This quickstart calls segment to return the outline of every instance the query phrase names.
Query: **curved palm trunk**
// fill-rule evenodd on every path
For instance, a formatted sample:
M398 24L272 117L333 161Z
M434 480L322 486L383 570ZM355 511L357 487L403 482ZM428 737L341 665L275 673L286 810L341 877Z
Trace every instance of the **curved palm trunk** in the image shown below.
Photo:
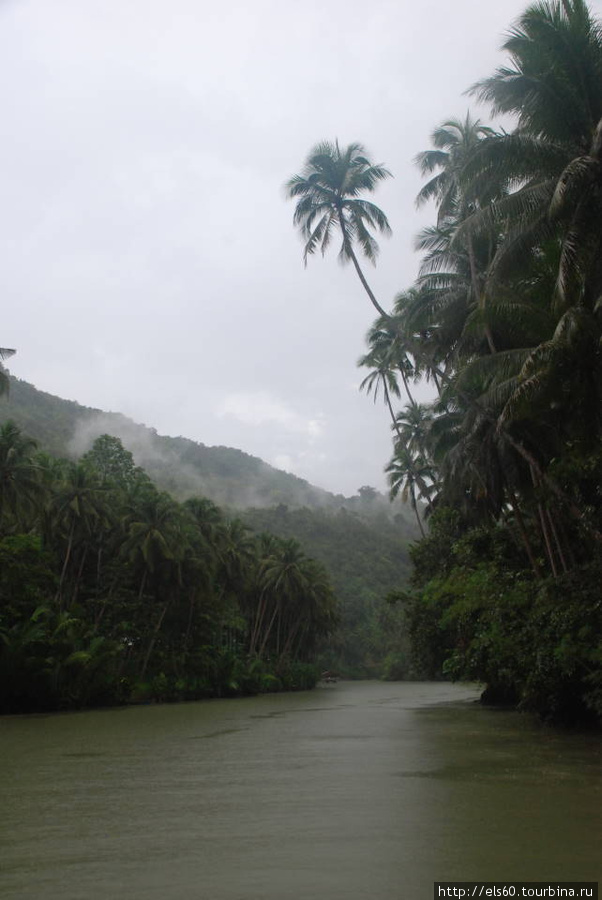
M385 400L389 410L393 425L400 439L401 437L395 414L391 403L389 391L387 386L386 381L383 382L384 388Z
M83 572L84 566L87 558L89 547L90 546L86 545L83 552L81 561L79 566L72 597L70 605L73 606L76 604Z
M63 588L66 575L67 569L71 555L73 545L75 528L75 522L73 522L70 529L67 549L63 564L59 581L59 585L55 597L55 602L59 600L59 610L62 610L62 602Z
M339 215L340 225L344 240L344 244L349 257L353 263L357 274L371 302L381 317L387 321L390 321L391 317L379 304L366 279L360 266L347 233L345 223L342 215Z
M146 651L142 667L139 675L140 681L144 678L149 661L162 624L168 608L171 598L168 598L167 602L163 606L154 628L151 638Z
M249 645L249 654L254 656L256 647L261 631L261 629L267 606L266 589L264 588L260 594Z
M280 600L278 598L275 602L275 605L273 613L267 628L261 645L258 651L258 656L262 657L269 639L276 617L279 611L280 604Z
M416 406L416 403L410 391L408 380L402 364L397 367L400 373L404 386L405 391L412 406Z
M414 484L413 481L410 485L411 504L415 514L418 523L422 538L424 539L426 535L422 523L417 507L417 502L415 494Z

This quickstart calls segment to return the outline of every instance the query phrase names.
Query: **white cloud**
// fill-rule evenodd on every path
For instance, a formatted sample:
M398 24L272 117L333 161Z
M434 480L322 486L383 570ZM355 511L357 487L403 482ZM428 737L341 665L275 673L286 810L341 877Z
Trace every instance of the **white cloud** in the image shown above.
M276 424L287 432L305 435L312 440L320 437L323 431L322 424L319 418L308 418L300 414L283 402L266 391L256 391L254 392L238 392L227 395L217 406L216 413L219 418L226 417L232 417L244 425L259 426L270 424Z

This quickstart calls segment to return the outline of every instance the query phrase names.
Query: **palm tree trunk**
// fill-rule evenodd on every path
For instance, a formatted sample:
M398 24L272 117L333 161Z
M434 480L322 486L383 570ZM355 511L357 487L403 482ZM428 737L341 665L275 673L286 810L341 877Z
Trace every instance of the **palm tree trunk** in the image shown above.
M89 546L85 545L83 554L81 562L78 571L71 601L71 606L75 605L79 591L79 587L83 571L89 548Z
M71 554L73 542L75 526L75 522L73 522L70 530L67 549L60 577L59 584L55 598L55 601L59 600L59 611L62 607L62 591L68 565Z
M265 587L260 593L259 599L252 632L251 634L249 646L249 654L253 655L255 651L255 647L259 638L259 635L265 614L267 603L265 598L266 592Z
M285 659L291 650L293 641L299 629L302 622L302 617L303 616L299 615L295 624L289 631L285 644L283 648L282 654L280 654L279 659Z
M545 512L554 541L559 558L564 572L568 573L569 569L567 565L561 542L559 538L557 530L555 526L554 519L549 508L546 508Z
M258 656L262 657L268 641L275 619L279 609L280 603L278 599L275 603L274 611L271 618L267 628L261 645L258 651Z
M415 484L411 483L410 488L411 500L411 504L415 514L419 527L423 540L426 535L422 523L421 518L418 512L417 507L417 503L415 495L414 485Z
M485 309L485 294L480 290L479 285L473 246L470 232L467 236L467 245L471 277L472 290L479 309L484 313ZM488 324L484 323L484 331L487 341L489 349L491 354L496 354L496 349L493 340L491 330Z
M399 438L401 439L401 436L398 424L397 423L395 414L391 403L390 396L386 382L383 382L384 388L385 400L389 410L392 421L393 426L396 431Z
M528 535L520 507L514 491L509 488L509 493L523 543L532 568L536 578L540 581L542 578L541 571L534 554Z
M549 531L545 517L543 508L541 503L538 503L538 510L541 528L547 555L554 578L558 578L558 572L550 539Z
M342 233L346 250L355 268L357 274L371 302L381 317L387 322L391 320L391 316L380 306L365 277L355 254L350 240L348 236L344 219L341 214L339 218Z
M141 671L139 677L141 681L143 679L160 629L169 605L170 600L168 599L164 605L157 621L150 641L146 652Z
M413 397L412 393L410 391L407 377L402 364L398 367L404 386L405 391L412 406L416 406L416 402Z

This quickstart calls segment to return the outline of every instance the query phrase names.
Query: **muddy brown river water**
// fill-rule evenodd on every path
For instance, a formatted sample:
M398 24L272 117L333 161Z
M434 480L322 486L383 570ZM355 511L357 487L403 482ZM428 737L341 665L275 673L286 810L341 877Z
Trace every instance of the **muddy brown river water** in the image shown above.
M602 756L599 736L553 732L518 714L480 707L476 688L444 684L359 682L324 685L311 692L242 699L95 711L60 715L0 718L0 897L4 900L399 900L431 900L434 881L468 880L595 881L602 878Z

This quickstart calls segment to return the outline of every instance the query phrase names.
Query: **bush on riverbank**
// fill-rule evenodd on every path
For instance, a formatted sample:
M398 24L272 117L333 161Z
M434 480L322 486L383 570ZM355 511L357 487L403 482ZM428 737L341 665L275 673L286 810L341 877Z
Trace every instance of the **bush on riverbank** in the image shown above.
M521 567L519 558L501 527L458 529L458 519L441 510L432 522L432 535L414 549L416 565L415 593L403 595L413 642L413 659L430 678L442 674L456 680L479 681L487 685L483 700L515 705L532 711L546 719L569 724L602 721L602 560L599 555L554 578L536 579L530 571ZM439 571L433 578L433 550L437 555Z

